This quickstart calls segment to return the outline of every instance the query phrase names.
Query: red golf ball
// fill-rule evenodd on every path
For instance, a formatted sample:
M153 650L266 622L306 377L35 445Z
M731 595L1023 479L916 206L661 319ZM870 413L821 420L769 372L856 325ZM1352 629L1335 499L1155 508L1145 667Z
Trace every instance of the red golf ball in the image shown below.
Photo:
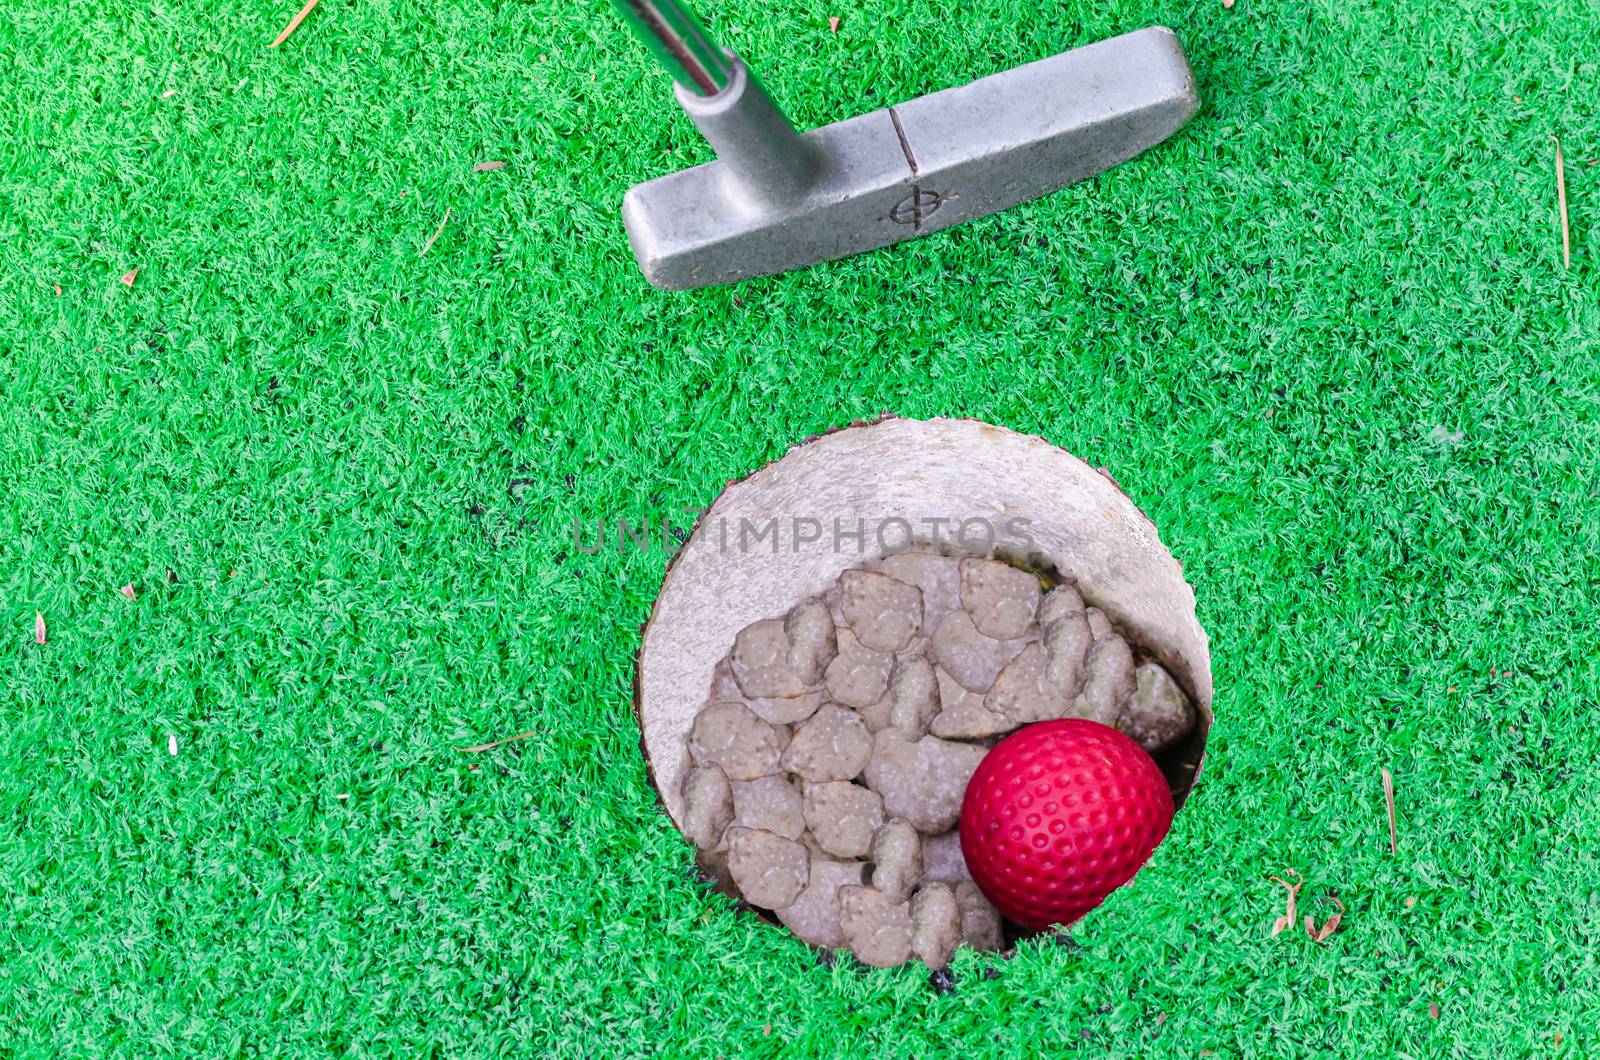
M1030 930L1071 923L1101 903L1113 890L1132 879L1167 833L1175 811L1167 783L1152 759L1135 741L1115 729L1092 721L1069 719L1030 724L1002 740L981 762L965 792L960 821L960 839L967 866L979 888L1005 917Z

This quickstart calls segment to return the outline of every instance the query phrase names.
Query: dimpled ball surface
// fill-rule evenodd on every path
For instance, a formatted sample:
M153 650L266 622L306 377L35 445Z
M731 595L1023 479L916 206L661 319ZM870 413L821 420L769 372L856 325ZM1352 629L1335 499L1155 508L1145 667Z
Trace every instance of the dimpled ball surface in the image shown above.
M1028 725L1003 740L984 758L965 791L960 823L961 846L974 881L1004 916L1033 931L1077 920L1139 871L1169 829L1175 809L1166 781L1149 755L1131 739L1110 726L1071 718Z

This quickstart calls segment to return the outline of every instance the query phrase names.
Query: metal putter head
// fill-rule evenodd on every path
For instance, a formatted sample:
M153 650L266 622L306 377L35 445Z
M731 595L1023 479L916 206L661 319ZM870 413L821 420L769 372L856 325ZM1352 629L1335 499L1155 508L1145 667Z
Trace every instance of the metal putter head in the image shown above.
M617 0L618 5L676 78L676 99L716 151L717 160L636 185L625 194L622 215L639 265L650 283L669 290L718 285L837 259L926 234L1039 197L1134 157L1179 130L1200 105L1194 79L1175 34L1161 26L1130 33L798 135L742 61L712 44L704 31L674 0Z

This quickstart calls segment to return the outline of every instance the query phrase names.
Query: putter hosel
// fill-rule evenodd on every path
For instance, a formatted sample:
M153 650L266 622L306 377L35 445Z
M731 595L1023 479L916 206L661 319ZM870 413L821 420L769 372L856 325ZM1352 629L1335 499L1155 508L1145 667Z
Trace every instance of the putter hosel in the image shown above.
M735 191L753 197L766 206L790 202L805 195L817 181L826 161L819 148L799 135L756 78L734 53L727 54L730 73L728 84L713 96L698 95L679 82L674 89L679 103L714 150L728 177L739 187Z

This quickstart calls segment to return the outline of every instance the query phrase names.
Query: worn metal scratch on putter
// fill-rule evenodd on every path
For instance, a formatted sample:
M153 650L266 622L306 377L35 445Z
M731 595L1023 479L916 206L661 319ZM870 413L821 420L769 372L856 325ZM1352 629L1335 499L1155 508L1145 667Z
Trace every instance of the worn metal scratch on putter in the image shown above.
M684 289L723 284L853 255L947 228L1047 194L1127 160L1176 133L1200 105L1195 82L1180 43L1169 29L1153 26L799 134L739 57L714 45L698 22L673 0L615 0L676 81L675 97L716 151L717 160L641 183L625 193L622 212L634 253L648 281L665 289Z

